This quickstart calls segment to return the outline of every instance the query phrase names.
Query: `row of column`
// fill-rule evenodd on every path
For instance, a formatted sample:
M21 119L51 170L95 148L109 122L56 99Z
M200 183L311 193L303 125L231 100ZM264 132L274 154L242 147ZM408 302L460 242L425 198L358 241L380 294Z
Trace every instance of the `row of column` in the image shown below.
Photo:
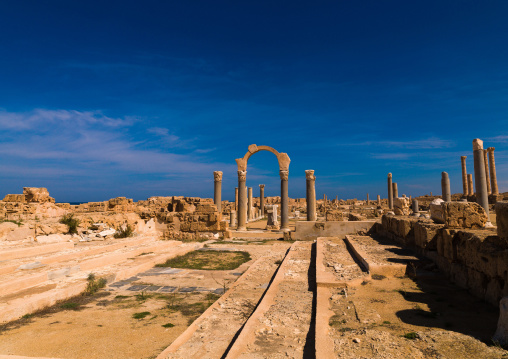
M485 178L486 190L487 195L491 194L498 195L499 193L496 172L494 153L495 147L490 147L483 150L483 141L476 139L473 142L473 153L475 166L475 182L477 175L476 173L477 169L477 163L482 163L482 167L478 169L478 174L483 173L480 177ZM470 196L474 195L473 182L473 175L467 173L466 162L467 156L461 156L462 177L463 187L463 196ZM481 141L481 153L479 149L475 150L475 141ZM481 154L482 159L478 158Z

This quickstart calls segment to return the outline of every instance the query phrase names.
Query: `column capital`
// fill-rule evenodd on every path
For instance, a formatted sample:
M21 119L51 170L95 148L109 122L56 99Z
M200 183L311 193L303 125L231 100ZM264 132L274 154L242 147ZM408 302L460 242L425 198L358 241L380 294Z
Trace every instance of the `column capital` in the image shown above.
M240 170L236 172L238 172L238 179L241 181L246 181L246 176L247 172L246 170L244 171Z
M392 178L392 173L388 173L388 178Z
M262 189L266 188L265 187L265 185L263 184L259 184L259 187Z
M476 150L483 150L483 141L479 139L474 139L473 142L473 148L474 152Z
M288 180L289 172L288 170L281 170L279 171L280 179L282 180L288 181L286 180Z
M488 147L487 150L489 152L494 152L495 148L496 147Z
M467 157L468 156L461 156L461 159L465 160Z
M214 176L214 181L218 182L222 181L223 172L221 171L215 171L213 172Z
M309 180L314 180L317 178L314 175L315 170L305 170L306 175L306 179Z

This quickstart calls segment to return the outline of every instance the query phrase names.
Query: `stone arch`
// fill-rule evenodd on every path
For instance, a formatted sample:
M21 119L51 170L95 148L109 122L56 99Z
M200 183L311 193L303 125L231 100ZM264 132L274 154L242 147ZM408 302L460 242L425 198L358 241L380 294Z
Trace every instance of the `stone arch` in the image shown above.
M277 158L279 166L279 171L288 171L289 169L290 159L287 153L281 153L277 151L273 148L269 146L257 146L256 144L252 144L248 147L248 151L243 158L235 159L238 167L238 171L247 171L247 163L250 157L254 154L260 151L268 151L274 154Z
M238 190L239 194L238 198L239 202L238 209L238 230L246 230L247 214L247 193L245 185L246 184L247 164L249 158L254 154L260 151L268 151L274 154L277 158L279 166L279 173L281 181L281 230L285 231L289 231L288 208L288 182L290 158L286 153L280 153L273 148L268 146L258 146L254 143L248 147L248 151L243 158L235 159L238 167Z

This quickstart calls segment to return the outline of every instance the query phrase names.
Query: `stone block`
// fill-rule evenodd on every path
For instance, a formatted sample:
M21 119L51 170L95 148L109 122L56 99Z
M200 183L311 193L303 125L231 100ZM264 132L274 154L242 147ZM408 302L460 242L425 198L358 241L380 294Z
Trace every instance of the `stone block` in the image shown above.
M488 220L485 210L477 203L463 202L443 202L441 205L444 222L447 228L483 228Z
M26 203L26 199L24 194L7 194L2 201L7 202Z
M362 215L353 213L349 213L348 220L351 221L365 221L366 219L366 217Z
M344 220L343 212L339 210L328 210L326 213L326 221L340 221Z
M398 197L394 198L393 203L394 211L395 215L409 215L410 213L410 201L408 197Z
M456 252L454 250L453 240L457 231L443 228L443 225L440 225L442 229L439 232L436 238L437 240L437 250L438 254L444 258L449 261L455 261L457 258Z
M484 273L482 273L472 268L467 267L467 271L468 283L468 288L471 293L476 296L480 298L484 298L486 292L487 284L488 280Z
M504 201L502 202L497 202L495 206L496 217L497 227L497 233L499 237L507 241L508 241L508 202Z
M46 202L54 203L55 199L49 196L49 192L46 188L26 187L22 189L25 196L27 202L48 203Z
M428 250L438 250L438 232L444 225L419 222L414 223L414 231L415 245L420 248Z
M205 203L205 204L200 203L196 205L196 212L201 213L211 213L218 212L217 208L215 204L209 204Z
M445 222L444 217L442 206L443 200L439 198L433 200L430 204L430 218L436 222L441 224Z

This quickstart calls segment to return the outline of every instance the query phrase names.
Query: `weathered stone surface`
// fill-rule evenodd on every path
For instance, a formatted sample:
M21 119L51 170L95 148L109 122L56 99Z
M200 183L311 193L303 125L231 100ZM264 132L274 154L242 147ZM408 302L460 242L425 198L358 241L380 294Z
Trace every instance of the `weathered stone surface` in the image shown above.
M39 243L54 243L63 242L71 240L72 236L71 235L57 234L51 234L49 235L45 235L37 236L35 240Z
M26 203L26 200L25 195L21 194L8 194L4 197L3 201L6 202L13 202L22 203Z
M416 222L414 225L414 229L415 245L421 248L429 250L437 250L438 244L438 232L444 225L421 222Z
M49 191L45 188L28 187L24 187L23 192L25 196L27 202L31 202L44 203L48 202L53 203L55 202L55 199L49 196Z
M439 198L433 200L430 204L430 215L431 219L435 221L437 223L444 223L444 216L441 204L445 201Z
M504 346L508 345L508 297L503 297L499 303L500 309L500 314L498 322L497 329L492 339L497 342L501 345Z
M395 215L408 215L410 214L409 209L410 205L410 201L409 198L405 197L395 197L393 201L394 211Z
M325 215L325 220L328 221L342 221L344 220L344 216L342 211L340 210L328 210Z
M5 236L18 228L18 225L14 223L10 222L2 222L4 223L0 223L0 240Z
M348 220L351 221L365 221L367 218L365 216L358 214L353 213L349 213Z
M479 204L472 202L443 202L441 205L444 222L447 228L483 228L488 220L486 212Z
M496 217L497 225L497 233L499 237L504 239L508 241L508 202L504 201L502 202L497 202L495 206Z

